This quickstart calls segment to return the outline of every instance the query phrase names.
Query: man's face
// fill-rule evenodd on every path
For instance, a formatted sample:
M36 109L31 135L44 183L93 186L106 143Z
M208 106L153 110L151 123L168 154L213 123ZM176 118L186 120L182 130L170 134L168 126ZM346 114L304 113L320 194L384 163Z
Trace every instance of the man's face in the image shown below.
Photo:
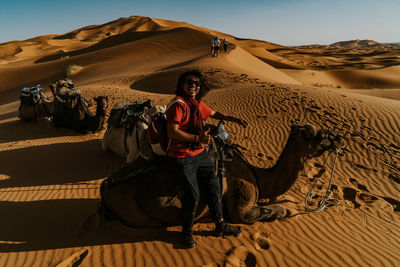
M184 92L190 97L195 98L200 89L200 81L198 77L197 76L189 75L188 77L187 75L185 82L184 80L183 88Z

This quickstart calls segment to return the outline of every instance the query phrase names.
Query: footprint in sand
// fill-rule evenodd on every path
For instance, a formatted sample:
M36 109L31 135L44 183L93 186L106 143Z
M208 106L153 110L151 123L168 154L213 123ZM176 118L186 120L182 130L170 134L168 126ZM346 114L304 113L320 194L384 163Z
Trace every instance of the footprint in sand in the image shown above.
M360 208L361 204L356 201L357 192L358 191L354 189L349 187L345 187L344 189L343 187L343 198L350 201L354 204L354 208Z
M267 236L263 235L265 234L258 232L252 235L251 234L251 239L255 241L255 248L258 250L264 250L269 249L270 245Z
M395 212L400 212L400 201L387 197L384 197L382 198L393 206Z
M256 258L254 254L250 252L250 251L247 247L243 246L238 246L240 247L234 247L229 251L228 252L223 266L230 267L239 267L243 266L250 267L256 266L257 264Z
M355 208L359 208L361 205L356 200L358 194L358 199L364 202L365 203L372 203L378 200L378 197L381 198L393 206L394 212L400 212L400 201L397 200L389 197L379 196L374 196L374 195L361 192L361 193L355 189L347 187L343 189L343 195L344 199L352 201L355 207ZM356 185L358 189L369 193L369 191L364 185L357 183L359 182L355 179L351 178L350 181L352 184Z
M367 187L359 183L356 179L352 178L348 179L352 184L356 186L358 190L355 189L350 187L345 187L343 190L343 198L352 202L353 202L355 208L360 208L361 205L357 200L363 201L361 202L365 203L372 203L379 199L378 198L372 195L368 189L367 188ZM360 190L362 191L364 192L360 192Z

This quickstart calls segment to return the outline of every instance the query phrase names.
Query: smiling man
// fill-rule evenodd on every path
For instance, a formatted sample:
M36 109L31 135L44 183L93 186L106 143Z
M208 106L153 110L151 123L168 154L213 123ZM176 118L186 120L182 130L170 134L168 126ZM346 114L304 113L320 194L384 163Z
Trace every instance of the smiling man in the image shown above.
M215 168L213 163L207 152L204 149L203 144L208 144L211 138L209 131L204 129L203 121L210 117L220 120L231 121L236 123L244 127L248 125L246 121L214 111L201 101L201 98L205 96L209 91L206 80L202 73L196 70L192 70L182 74L178 80L176 91L176 97L169 103L166 114L167 120L168 138L170 138L169 146L167 152L167 156L175 159L178 166L184 178L184 183L182 187L184 190L184 196L182 200L183 243L185 247L190 248L197 246L192 231L196 209L200 195L198 180L202 182L206 185L207 194L206 198L208 202L210 213L216 224L215 234L218 236L227 235L238 235L242 230L240 226L233 226L226 223L223 218L222 207L219 182L215 174Z

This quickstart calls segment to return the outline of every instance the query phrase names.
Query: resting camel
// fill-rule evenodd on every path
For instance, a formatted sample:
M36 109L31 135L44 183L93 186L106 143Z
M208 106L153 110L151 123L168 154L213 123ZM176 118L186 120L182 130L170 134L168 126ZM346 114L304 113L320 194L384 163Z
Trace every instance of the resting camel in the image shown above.
M49 84L49 87L54 97L61 94L63 91L74 88L74 85L71 80L56 80Z
M96 108L96 112L93 116L90 111L90 114L86 114L83 120L79 120L75 121L72 125L74 130L84 132L96 132L102 129L104 124L107 109L108 105L108 97L106 96L98 96L100 97L95 97L94 99L97 105Z
M89 109L92 104L82 96L78 88L74 87L71 81L59 80L49 85L50 88L54 96L54 111L53 122L54 126L59 127L64 127L73 129L78 130L83 126L82 122L86 116L93 116Z
M316 126L308 125L298 126L294 125L282 153L274 166L270 168L257 168L248 163L237 148L231 149L232 157L230 161L225 161L225 173L224 178L226 182L227 188L223 190L223 203L225 216L230 222L251 224L257 221L262 221L270 217L271 207L257 205L260 199L273 199L289 190L296 180L299 171L303 169L307 158L320 156L324 151L334 149L340 142L340 138L336 133L326 130L317 130ZM181 189L176 169L172 163L167 160L161 160L157 162L138 160L133 164L122 169L111 176L102 183L101 188L102 200L99 211L105 217L118 219L130 226L143 227L157 227L173 224L181 224L180 215L181 202L180 201ZM201 218L207 211L203 191L196 213L196 219ZM216 154L211 143L208 151L214 159ZM226 151L230 147L225 143L219 151ZM216 143L219 138L214 138Z
M141 114L132 119L133 120L124 125L111 125L110 120L113 114L110 114L109 124L102 141L102 150L105 151L111 150L112 151L121 157L126 157L127 164L135 161L140 156L146 159L150 158L152 154L151 147L147 139L147 132L148 124L152 116L159 112L165 112L165 106L151 105L149 100L140 104L138 113ZM116 110L125 108L132 103L124 102L120 102L115 105L111 113Z
M24 88L21 94L20 99L20 105L18 109L18 115L21 121L38 121L41 119L48 119L53 116L54 110L54 102L49 100L47 96L42 93L42 88L38 87L34 87L30 88Z

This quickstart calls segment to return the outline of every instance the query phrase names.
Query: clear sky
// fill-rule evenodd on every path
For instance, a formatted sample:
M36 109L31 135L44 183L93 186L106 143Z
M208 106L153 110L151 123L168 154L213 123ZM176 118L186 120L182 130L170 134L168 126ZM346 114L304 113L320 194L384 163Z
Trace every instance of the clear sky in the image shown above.
M185 22L230 34L242 38L248 38L264 40L284 45L324 44L357 39L369 39L384 43L389 42L400 42L400 0L230 0L199 0L195 1L173 0L36 0L0 0L0 43L15 40L22 40L46 34L62 34L88 25L101 24L123 17L138 15Z

